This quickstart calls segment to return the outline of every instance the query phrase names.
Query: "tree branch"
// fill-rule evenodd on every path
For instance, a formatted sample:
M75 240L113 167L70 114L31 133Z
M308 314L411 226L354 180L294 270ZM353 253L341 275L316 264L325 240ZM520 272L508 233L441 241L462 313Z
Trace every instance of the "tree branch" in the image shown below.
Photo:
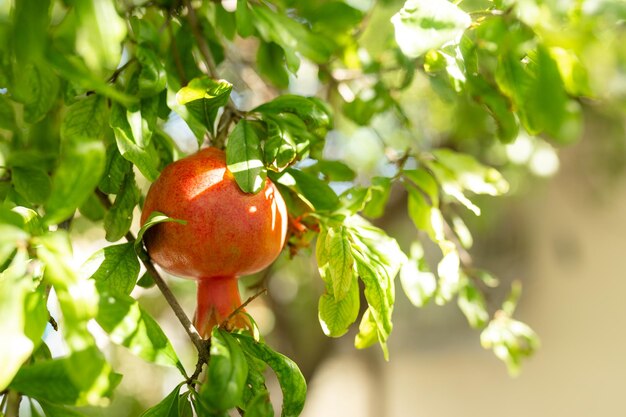
M18 392L11 390L7 394L7 400L6 417L19 417L19 408L22 397Z
M199 355L202 360L207 361L209 355L206 341L202 338L197 330L182 308L162 277L156 269L146 252L145 256L141 256L140 259L152 277L155 283L187 333L192 342L198 350ZM96 195L108 211L112 205L107 195L96 189ZM135 242L135 236L129 231L125 236L126 240L130 242Z
M204 61L210 76L215 79L218 79L218 75L216 65L207 43L202 33L201 27L196 15L195 10L191 4L191 0L183 0L188 12L187 16L192 32Z

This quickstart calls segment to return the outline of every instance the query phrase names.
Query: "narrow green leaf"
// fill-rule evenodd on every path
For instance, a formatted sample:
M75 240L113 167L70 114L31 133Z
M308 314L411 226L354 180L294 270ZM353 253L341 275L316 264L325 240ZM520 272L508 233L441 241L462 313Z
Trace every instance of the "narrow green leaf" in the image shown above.
M187 221L176 219L171 218L157 211L153 211L145 222L141 227L137 234L136 239L134 243L136 252L141 248L142 244L143 237L147 230L156 225L160 223L167 222L175 222L185 225Z
M92 270L91 279L95 280L96 287L100 293L107 293L127 295L131 292L135 285L140 269L140 264L134 249L134 243L129 242L121 244L109 246L98 251L87 260L85 264L81 269L81 274L88 275Z
M211 134L215 133L217 114L219 109L227 104L232 90L232 84L224 80L215 81L207 76L202 76L191 80L188 85L177 92L176 97L178 104L185 105L187 109L193 118L204 125Z
M52 178L52 190L49 198L45 205L46 211L46 224L54 224L64 220L73 214L76 208L85 202L100 180L105 164L105 151L101 139L103 132L106 113L106 104L103 98L93 95L75 103L69 108L61 126L62 150L59 165Z
M404 54L412 58L417 58L432 49L437 49L450 42L458 43L463 33L471 24L471 17L454 4L445 0L407 0L402 9L392 17L391 21L394 25L396 41Z
M302 374L295 363L285 356L273 350L266 345L255 341L249 336L241 334L233 334L240 342L242 346L249 355L259 359L266 363L276 373L283 395L283 401L281 417L297 417L303 409L306 397L306 382Z
M100 300L98 314L95 321L107 332L114 343L127 347L135 355L147 361L163 365L177 367L184 376L185 372L177 355L167 337L158 324L132 297L122 294L114 294L110 293L102 296Z
M250 36L254 33L254 29L253 18L250 9L249 9L247 0L237 0L236 14L236 18L237 32L240 36L245 38Z
M79 208L79 211L81 215L94 222L98 221L103 220L106 213L106 210L99 198L93 192L87 199Z
M228 170L232 173L242 191L249 193L256 193L264 187L267 175L267 171L263 163L263 157L259 138L251 123L245 120L241 120L235 127L229 136L226 151L226 158Z
M16 191L22 195L26 200L33 204L40 204L47 200L50 194L51 188L51 180L47 173L41 169L30 167L14 167L11 171L11 178Z
M386 177L374 177L370 186L368 189L369 195L369 199L366 203L363 209L363 214L368 217L373 219L381 217L384 214L386 205L388 201L391 189L391 179Z
M39 60L43 53L43 49L46 43L46 33L49 22L50 0L22 0L16 2L14 8L14 23L12 40L15 54L19 64L23 66L26 62Z
M109 122L114 131L117 145L120 153L127 160L135 164L142 174L150 181L155 181L159 174L158 167L158 163L155 158L149 147L144 147L142 143L138 142L130 123L129 123L127 110L121 104L113 103L111 107L111 113Z
M329 253L329 257L328 270L332 280L333 296L337 301L341 301L349 292L354 280L354 259L352 255L348 231L343 227L339 227L338 230L332 229L328 229L327 240L327 245Z
M140 417L179 417L179 394L182 384L180 384L175 387L173 391L157 404L149 409L142 413Z
M295 181L295 186L298 193L315 208L316 211L329 211L335 209L339 203L339 199L331 187L325 182L312 175L300 170L292 168L288 168L287 171Z
M113 204L106 214L104 220L104 226L106 233L106 239L111 242L119 241L130 229L133 216L133 211L141 196L141 193L136 184L133 171L129 171L126 175L121 189L117 195Z
M242 349L237 340L229 333L215 326L211 335L210 359L207 371L207 380L202 386L199 393L201 404L210 411L218 412L228 410L235 407L241 403L248 372L248 365Z
M257 65L260 75L267 79L278 88L287 88L289 85L289 76L285 68L285 57L283 49L277 44L273 42L260 42L256 57Z

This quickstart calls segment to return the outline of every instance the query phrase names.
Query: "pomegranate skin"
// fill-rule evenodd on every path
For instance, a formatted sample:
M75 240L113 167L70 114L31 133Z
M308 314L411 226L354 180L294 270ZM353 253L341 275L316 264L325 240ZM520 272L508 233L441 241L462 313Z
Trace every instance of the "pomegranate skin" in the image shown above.
M151 187L146 197L141 218L141 224L145 223L151 212L158 211L172 218L186 220L186 225L171 222L161 223L148 230L144 239L150 257L167 272L181 277L203 280L219 277L237 276L255 273L265 268L277 258L284 244L287 230L287 212L284 200L273 183L268 178L263 189L258 194L249 194L241 191L227 167L224 152L216 148L206 148L194 154L168 165Z

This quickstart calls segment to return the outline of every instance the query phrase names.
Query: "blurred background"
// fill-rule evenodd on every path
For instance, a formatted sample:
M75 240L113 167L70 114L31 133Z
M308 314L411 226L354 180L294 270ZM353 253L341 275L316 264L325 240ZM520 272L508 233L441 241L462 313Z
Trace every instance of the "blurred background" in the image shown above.
M268 343L297 362L310 383L304 417L341 417L564 416L626 416L622 393L626 378L624 318L626 314L626 249L626 118L624 113L626 92L626 9L620 1L580 1L580 20L567 20L571 1L519 1L526 13L552 14L541 35L567 37L588 70L590 98L581 101L583 124L579 142L560 149L547 139L522 134L507 146L486 135L485 122L468 101L447 101L436 92L427 76L420 72L400 99L416 127L409 137L395 119L378 115L367 128L338 114L336 128L327 138L325 156L344 161L358 173L357 182L390 173L390 164L384 156L416 143L423 148L445 146L468 152L497 167L509 181L512 191L505 197L476 199L483 212L479 218L468 212L461 213L473 235L472 263L496 276L503 284L487 301L491 309L499 308L514 279L523 283L523 294L516 315L539 334L542 344L536 355L524 363L522 373L513 379L502 362L480 345L479 332L470 328L455 303L442 307L430 304L420 310L412 306L398 285L389 363L376 346L360 352L353 347L354 330L338 340L324 337L317 318L317 302L324 289L315 265L312 246L291 259L285 253L269 271L241 280L244 297L254 294L260 285L269 291L248 307ZM163 397L180 381L176 370L146 364L119 347L107 345L106 336L98 339L124 377L110 410L90 409L92 415L134 416ZM193 369L195 358L190 342L157 290L137 288L133 295L159 320L188 369ZM245 110L269 99L275 94L254 71L224 62L219 73L235 84L235 103ZM382 60L394 33L389 20L404 2L378 2L368 18L370 24L361 37L367 53ZM385 215L374 222L398 240L406 252L417 233L406 213L406 194L394 188ZM106 243L101 231L79 216L73 226L77 266ZM324 94L315 66L304 62L297 77L290 77L289 91L307 95ZM195 282L172 278L168 281L191 317L195 303ZM194 151L195 141L181 119L171 119L166 129L186 152ZM253 60L256 46L240 39L227 53L244 61ZM346 82L342 97L326 97L335 105L350 101L350 93L365 94L369 86ZM274 379L270 389L280 404L280 390ZM435 249L426 247L427 257L436 265ZM357 8L371 7L370 1L352 1ZM589 25L597 30L593 35L584 31ZM346 184L334 183L338 193ZM54 332L47 339L54 346ZM102 331L94 324L94 334Z

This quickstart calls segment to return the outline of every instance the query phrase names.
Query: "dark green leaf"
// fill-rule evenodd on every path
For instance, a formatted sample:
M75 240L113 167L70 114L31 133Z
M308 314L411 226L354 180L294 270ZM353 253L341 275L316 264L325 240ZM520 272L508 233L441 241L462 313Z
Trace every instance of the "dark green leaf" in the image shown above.
M79 211L83 216L92 221L99 221L103 219L106 213L106 210L97 196L94 192L87 199L79 208Z
M46 34L49 21L50 0L23 0L16 2L14 8L14 32L12 37L15 55L19 64L22 65L30 61L35 61L41 58L46 41Z
M101 141L106 113L106 104L104 99L95 94L75 103L69 108L61 126L62 152L59 166L52 177L52 189L50 197L45 205L46 211L46 220L48 224L58 223L72 215L76 208L84 203L97 185L104 169L105 159L105 152Z
M180 384L160 402L154 406L142 413L140 417L179 417L179 392L182 384Z
M242 191L249 193L256 193L262 189L265 185L267 173L263 163L263 157L260 145L260 140L256 132L251 123L245 120L241 120L236 126L229 136L226 151L226 158L228 170L232 173Z
M141 196L141 193L136 184L133 171L129 171L126 175L121 189L117 195L113 204L106 214L104 220L104 227L106 231L106 239L111 242L119 241L129 231L131 224L133 215L133 211Z
M306 125L313 129L322 128L329 129L332 125L331 115L324 103L314 98L286 94L279 96L273 100L257 107L251 111L266 114L271 114L290 113L294 114L304 121Z
M14 83L11 87L16 100L24 103L24 120L30 123L34 123L42 119L54 104L57 99L60 84L57 76L50 68L44 65L40 65L28 64L16 72Z
M167 337L157 323L132 297L121 294L103 294L100 300L98 314L96 318L99 325L107 332L114 343L124 346L130 349L132 353L145 360L158 364L177 367L184 376L184 369Z
M21 194L28 202L35 204L40 204L47 200L50 194L51 183L50 178L46 172L38 168L14 167L11 171L11 176L13 184L17 192Z
M154 278L152 276L147 270L140 278L137 282L136 285L137 285L143 288L150 288L154 286L155 284Z
M316 211L334 210L338 205L340 200L330 186L325 182L312 175L297 169L289 168L287 171L295 181L295 187L298 193L315 208Z
M216 128L215 124L217 117L218 110L227 104L232 90L232 84L224 80L215 81L207 76L203 76L190 81L188 85L179 90L176 96L178 104L185 105L189 113L194 119L203 124L208 131L213 134Z
M306 397L306 382L302 374L295 363L285 356L279 353L274 351L266 345L255 341L251 337L241 334L232 335L239 340L246 353L265 362L276 374L283 393L283 403L281 417L297 417L302 411Z
M139 45L137 48L136 56L141 66L138 83L139 93L139 97L151 97L161 92L166 86L166 77L165 70L162 63L156 53L147 47Z
M248 37L254 33L254 27L252 14L248 6L247 0L237 0L236 17L237 32L243 37Z
M274 411L270 399L269 395L266 391L265 393L259 393L249 401L246 405L246 410L245 417L274 417Z
M278 88L287 88L289 84L289 76L285 68L285 56L282 48L274 42L261 42L258 49L256 58L258 69L260 74L267 79Z
M134 242L123 243L123 244L108 246L92 255L83 267L82 271L91 271L95 270L90 277L96 281L96 287L100 293L107 293L128 295L134 287L140 270L139 261L134 250Z
M215 326L211 335L210 359L207 371L207 380L202 386L199 393L201 404L211 411L217 412L228 410L235 407L241 403L248 372L248 365L242 349L237 340L229 333Z
M15 113L13 105L4 95L0 94L0 129L4 129L11 130L16 127L15 117Z
M117 194L121 188L127 173L131 170L132 166L130 162L122 157L116 145L108 145L106 150L107 156L104 174L98 186L101 191L106 194Z
M115 103L111 106L110 124L114 131L117 145L122 156L129 161L135 164L144 176L150 181L155 181L159 174L157 167L158 163L155 159L154 151L151 147L146 147L138 140L143 140L143 138L136 138L129 122L127 110L119 104Z

